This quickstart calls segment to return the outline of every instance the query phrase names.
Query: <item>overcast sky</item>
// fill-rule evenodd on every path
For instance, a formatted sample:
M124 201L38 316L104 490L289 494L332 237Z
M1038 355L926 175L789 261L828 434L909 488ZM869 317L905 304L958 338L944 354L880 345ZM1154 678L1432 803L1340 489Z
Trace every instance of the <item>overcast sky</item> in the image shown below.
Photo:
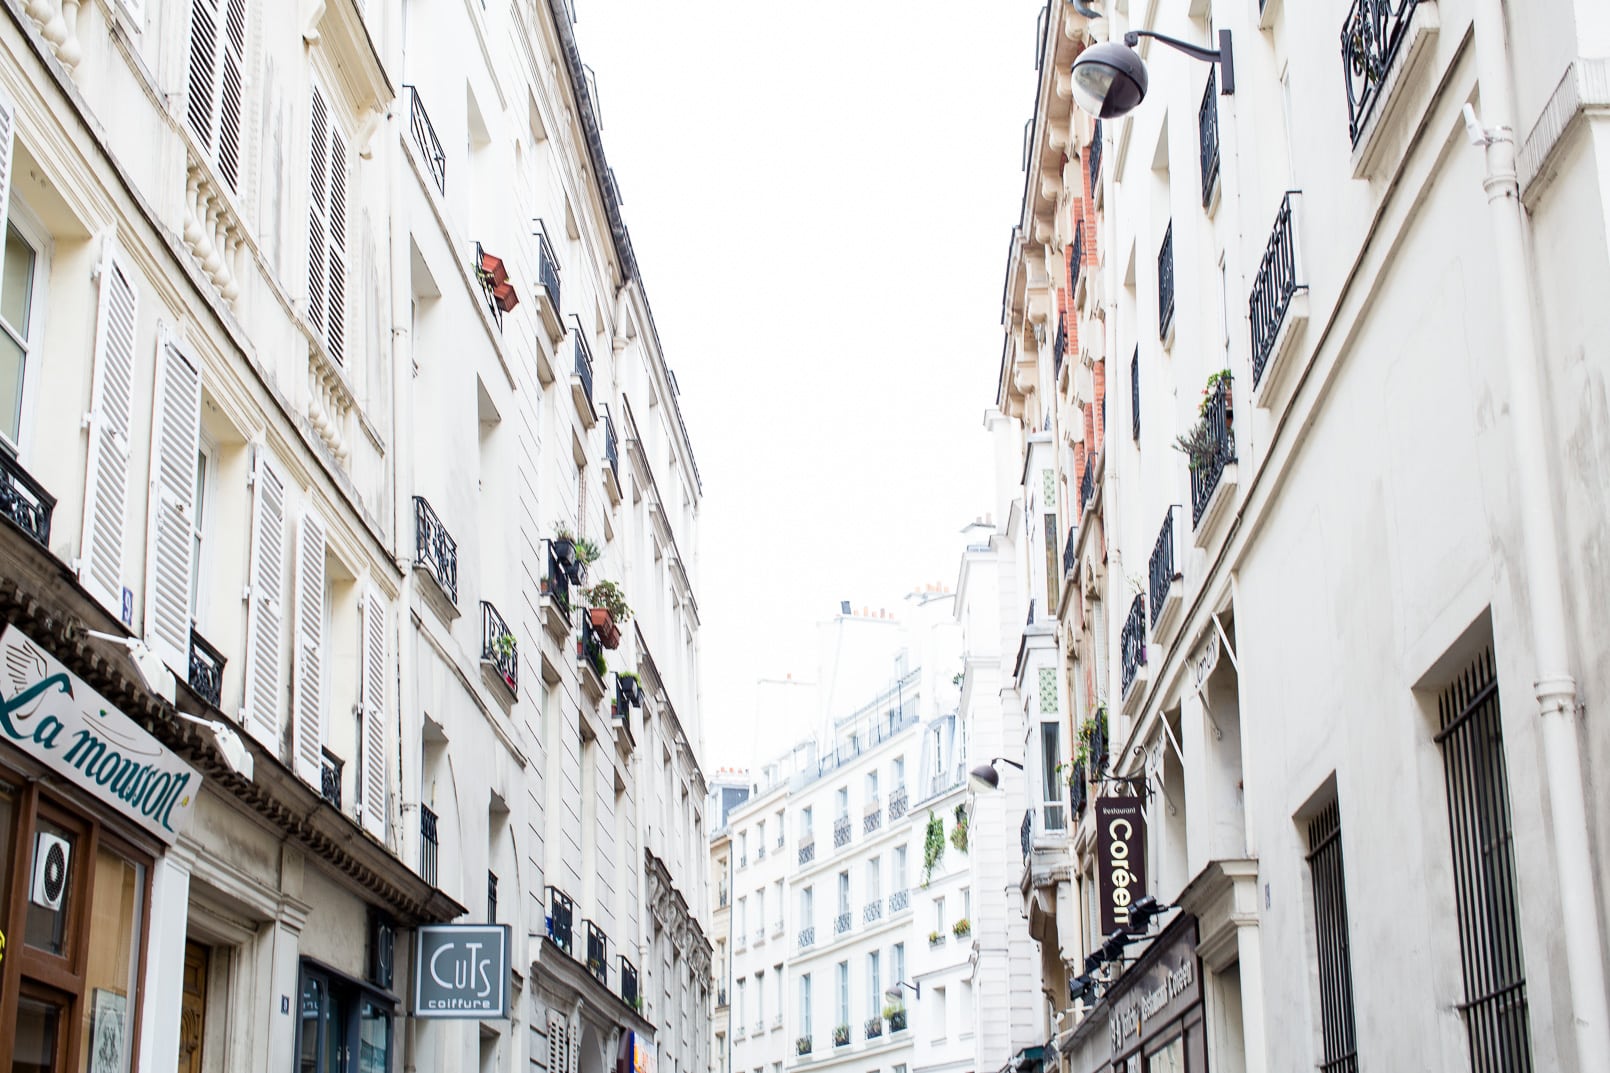
M578 38L598 85L605 144L668 361L675 373L704 487L698 559L706 768L751 764L740 729L756 713L754 682L764 677L815 677L815 624L836 612L840 602L897 610L904 594L928 582L955 583L964 524L992 508L990 448L981 417L993 401L1001 345L1000 302L1010 232L1020 210L1022 128L1033 112L1035 24L1044 0L831 0L775 6L730 0L576 0Z

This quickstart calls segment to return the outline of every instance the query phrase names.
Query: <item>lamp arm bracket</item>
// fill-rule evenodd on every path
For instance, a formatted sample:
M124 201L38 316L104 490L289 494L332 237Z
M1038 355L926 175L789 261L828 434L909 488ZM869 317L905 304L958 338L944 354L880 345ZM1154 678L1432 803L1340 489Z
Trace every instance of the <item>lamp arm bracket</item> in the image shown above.
M1219 31L1220 48L1216 50L1207 49L1167 35L1144 29L1127 31L1124 36L1124 43L1133 49L1142 37L1155 39L1176 50L1201 60L1219 65L1222 71L1221 84L1221 95L1232 95L1234 91L1234 70L1231 32L1225 28Z

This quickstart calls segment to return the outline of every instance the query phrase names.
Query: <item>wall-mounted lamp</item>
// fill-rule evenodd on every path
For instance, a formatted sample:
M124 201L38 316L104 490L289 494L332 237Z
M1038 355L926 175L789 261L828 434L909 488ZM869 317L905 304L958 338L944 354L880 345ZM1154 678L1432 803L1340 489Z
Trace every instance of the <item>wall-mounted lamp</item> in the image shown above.
M892 1002L899 1002L902 998L901 988L909 989L915 998L920 1000L921 992L921 982L911 983L902 980L896 982L884 992L885 998Z
M213 734L217 748L230 768L248 780L252 779L254 771L254 761L239 733L233 728L221 722L198 717L175 709L174 714L180 718L208 729Z
M85 636L116 643L128 649L133 666L148 690L171 705L175 703L176 693L176 680L172 672L162 660L141 639L86 629Z
M1025 770L1021 763L1002 757L997 757L985 764L974 768L970 771L969 778L970 787L975 793L992 791L999 788L999 774L994 765L998 763L1005 763L1019 770Z
M1219 30L1219 50L1210 50L1150 30L1131 30L1124 35L1123 43L1107 42L1087 47L1072 66L1072 94L1080 108L1095 117L1102 119L1118 118L1135 109L1144 99L1150 81L1146 64L1134 50L1141 37L1152 38L1195 58L1218 64L1221 70L1220 95L1233 95L1235 83L1231 31Z

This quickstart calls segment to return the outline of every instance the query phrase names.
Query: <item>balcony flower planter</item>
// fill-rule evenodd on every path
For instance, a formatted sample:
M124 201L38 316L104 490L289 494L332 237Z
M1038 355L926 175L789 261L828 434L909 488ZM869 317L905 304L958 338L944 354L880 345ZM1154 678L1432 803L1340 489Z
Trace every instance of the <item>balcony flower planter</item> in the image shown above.
M590 620L602 643L606 649L614 650L618 648L621 640L621 632L608 608L594 607L589 610Z
M959 939L968 937L971 933L971 927L970 920L965 917L956 921L952 926L952 933Z
M493 287L500 287L508 284L508 278L506 268L502 259L488 252L482 251L480 261L479 270L484 277L490 280Z
M501 310L506 313L512 311L519 303L519 297L512 283L504 282L493 287L492 292L493 299Z
M840 1047L847 1046L850 1041L850 1029L848 1025L840 1025L835 1027L833 1035L834 1043L835 1047Z
M907 1014L905 1008L899 1008L887 1016L889 1023L889 1028L891 1032L896 1032L905 1030L907 1026Z
M803 1056L809 1055L812 1051L812 1039L808 1036L803 1036L796 1039L796 1055Z

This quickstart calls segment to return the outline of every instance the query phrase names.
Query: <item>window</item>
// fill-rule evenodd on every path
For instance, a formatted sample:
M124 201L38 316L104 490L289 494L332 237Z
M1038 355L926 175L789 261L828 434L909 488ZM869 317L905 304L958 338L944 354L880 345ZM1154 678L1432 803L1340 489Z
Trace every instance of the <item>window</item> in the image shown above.
M923 1005L927 1007L932 1039L937 1042L945 1039L947 1035L947 989L942 986L934 986L932 995ZM1171 1067L1153 1065L1151 1069L1161 1073Z
M776 917L771 924L773 932L782 932L784 924L784 904L783 881L779 879L773 883L773 901Z
M13 209L11 222L5 226L3 275L0 279L0 433L6 444L20 453L26 413L31 418L31 407L25 407L24 400L37 371L40 331L38 310L48 270L42 262L43 241L31 237L20 228L21 214Z
M877 770L868 771L866 778L866 796L869 806L878 800L879 794L879 780Z
M734 931L735 944L742 942L747 932L746 915L747 901L746 897L738 897L736 906L735 919L736 927Z
M785 816L785 810L777 810L775 819L776 841L775 848L779 850L784 849L786 831Z
M763 819L757 823L757 856L763 857L766 851L766 821Z
M756 911L755 920L755 928L758 934L764 927L766 921L765 910L765 889L758 889L755 894L755 907Z
M869 1018L876 1018L880 1016L883 999L880 952L872 951L867 956L868 987L867 998Z
M199 595L202 587L201 580L206 517L209 503L208 490L214 478L211 466L212 449L204 443L198 450L197 455L192 516L192 564L189 609L191 621L199 626Z
M965 887L961 889L962 905L962 910L961 919L971 920L971 892L970 888Z
M392 1004L375 991L304 962L302 966L301 1004L298 1033L298 1073L344 1073L348 1070L389 1070L392 1039Z
M747 866L747 832L740 832L738 839L738 861L739 867L743 867Z
M1320 1068L1325 1073L1355 1073L1357 1062L1349 935L1338 802L1333 799L1308 822L1308 858L1313 889L1323 1051Z
M247 19L245 0L192 0L187 115L188 126L229 190L236 193L240 187L241 144Z
M848 1025L850 1004L849 993L849 961L840 961L837 966L837 976L838 988L837 1025Z
M903 980L907 978L906 971L905 949L904 942L894 944L891 951L891 968L894 980Z
M867 873L866 899L869 904L876 901L881 897L881 860L877 856L867 862Z
M328 107L321 89L313 87L311 103L308 318L331 359L339 363L345 362L346 212L349 167L347 143Z
M756 1008L756 1023L757 1031L765 1022L765 974L764 969L756 972L754 977Z
M746 980L740 976L735 985L736 999L735 1005L736 1015L736 1020L733 1027L740 1032L745 1024L746 998Z
M813 812L811 806L805 806L800 813L799 836L802 842L811 842L813 837Z
M891 890L900 891L907 888L907 869L908 847L901 845L894 848L891 875Z
M934 932L942 937L946 925L945 904L945 898L941 896L933 899L934 911Z
M905 757L896 757L893 762L893 766L892 781L894 789L897 791L905 786Z
M1494 654L1488 647L1439 698L1440 728L1436 738L1443 750L1465 994L1464 1011L1473 1073L1504 1073L1532 1069L1524 967L1516 886L1513 843Z
M799 996L800 1004L800 1034L807 1037L811 1035L812 1025L812 1000L811 977L808 973L801 976Z
M850 874L846 871L838 874L838 911L841 915L850 913Z
M848 787L840 787L836 792L837 817L840 819L846 819L849 814Z
M1058 831L1064 828L1064 816L1056 768L1060 762L1060 727L1057 722L1047 721L1041 723L1041 782L1044 803L1042 809L1045 830Z
M810 928L813 923L813 891L811 887L806 887L801 890L800 907L802 928Z

